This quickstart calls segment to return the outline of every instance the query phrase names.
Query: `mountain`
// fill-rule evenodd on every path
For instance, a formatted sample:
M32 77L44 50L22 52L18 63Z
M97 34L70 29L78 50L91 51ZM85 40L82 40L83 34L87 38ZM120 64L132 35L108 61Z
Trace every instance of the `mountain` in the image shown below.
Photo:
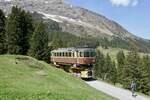
M62 0L0 0L0 8L4 10L6 14L9 14L10 12L11 7L14 5L16 5L28 11L33 12L39 13L42 17L42 18L46 20L50 19L58 23L61 28L63 32L67 32L77 36L85 37L83 36L98 37L105 37L109 38L116 37L136 45L141 48L143 48L149 51L150 47L150 43L148 40L140 38L136 36L129 32L120 25L117 23L107 18L106 17L83 8L73 6L69 4L67 4Z
M36 12L40 13L41 14L45 16L43 18L47 19L51 19L59 23L60 23L61 26L63 31L71 33L77 35L85 34L93 36L97 36L106 35L110 36L115 35L119 35L127 37L134 37L134 36L115 22L108 19L103 16L90 11L89 10L78 7L75 7L71 5L67 4L64 3L63 0L23 0L1 0L0 7L0 8L4 9L5 12L9 13L12 6L12 5L16 5L29 11Z

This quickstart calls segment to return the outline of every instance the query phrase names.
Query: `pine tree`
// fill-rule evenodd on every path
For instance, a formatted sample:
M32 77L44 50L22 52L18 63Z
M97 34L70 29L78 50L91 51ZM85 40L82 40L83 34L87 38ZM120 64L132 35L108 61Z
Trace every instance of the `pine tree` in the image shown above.
M124 87L129 89L130 87L131 82L134 80L136 80L138 86L140 82L139 82L141 77L140 68L139 70L140 66L140 58L137 52L138 51L131 51L131 53L130 51L128 55L127 55L125 67L123 69L123 82L122 82Z
M6 30L7 36L6 34L7 38L7 49L8 53L13 54L26 54L29 47L29 37L30 37L33 30L33 27L32 18L30 14L31 13L26 12L20 8L16 7L12 7L12 10L10 15L8 15L8 19L6 23Z
M6 45L5 42L6 38L5 29L5 23L6 19L4 14L2 10L0 8L0 54L4 54L6 50L4 49L6 49L5 46Z
M112 69L112 62L110 57L108 53L105 60L104 70L103 75L103 79L105 80L109 80L110 72L111 69L112 71L111 67Z
M115 86L115 84L117 81L117 71L115 62L112 62L111 66L110 67L112 68L109 68L109 73L108 77L111 83L112 82Z
M94 74L95 78L103 78L104 67L106 66L104 66L105 62L105 58L103 54L98 50L97 49L96 59L96 63L94 67Z
M149 81L150 83L150 56L147 55L143 57L143 62L142 60L143 64L143 67L147 70Z
M49 55L47 55L48 51L48 35L45 29L45 26L43 22L38 22L36 26L37 26L35 29L35 30L31 38L30 45L31 45L29 51L28 55L29 54L31 56L36 58L37 59L42 60L47 59Z
M117 74L118 78L119 79L117 79L119 83L123 83L122 82L123 77L122 79L123 72L123 68L125 64L125 56L123 51L119 51L117 55L117 70L118 76Z
M21 9L19 9L16 7L12 7L12 10L10 15L8 15L8 17L6 25L7 40L7 45L8 53L13 54L19 54L20 47L18 45L19 35L21 34L21 30L20 25L21 19L19 15L21 11Z
M63 41L61 39L57 38L54 38L56 39L52 41L52 47L55 49L64 47L63 46Z
M143 63L141 65L143 66L140 66L141 77L140 82L140 87L139 88L140 92L147 94L150 92L150 59L148 55L144 56L141 63Z
M34 29L33 24L33 20L31 14L29 12L25 12L23 9L20 14L22 24L21 22L20 26L21 30L22 31L20 35L19 34L19 39L18 44L20 48L20 49L19 53L23 55L26 55L29 48L30 47L29 40L33 33Z

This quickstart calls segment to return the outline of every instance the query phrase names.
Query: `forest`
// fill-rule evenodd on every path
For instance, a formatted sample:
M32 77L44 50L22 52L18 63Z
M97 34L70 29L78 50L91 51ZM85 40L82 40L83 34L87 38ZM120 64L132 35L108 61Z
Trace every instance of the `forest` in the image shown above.
M150 95L150 56L146 55L142 56L140 56L136 49L133 49L125 55L123 51L119 51L117 55L116 56L116 61L111 59L111 58L108 53L106 56L99 50L97 50L97 55L96 57L97 61L94 67L94 74L95 78L111 83L115 85L117 83L121 84L124 88L128 89L132 89L130 87L132 81L135 81L137 85L137 89L136 91L149 95Z

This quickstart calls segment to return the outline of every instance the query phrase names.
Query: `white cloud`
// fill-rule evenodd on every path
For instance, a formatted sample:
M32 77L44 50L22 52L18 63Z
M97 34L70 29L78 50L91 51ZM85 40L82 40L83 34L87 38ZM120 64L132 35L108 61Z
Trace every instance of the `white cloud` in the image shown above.
M132 6L135 6L139 3L138 0L135 0L132 2Z
M13 1L11 0L3 0L7 2Z
M120 6L127 6L131 5L132 6L136 6L139 2L139 0L111 0L109 1L113 4L111 5Z

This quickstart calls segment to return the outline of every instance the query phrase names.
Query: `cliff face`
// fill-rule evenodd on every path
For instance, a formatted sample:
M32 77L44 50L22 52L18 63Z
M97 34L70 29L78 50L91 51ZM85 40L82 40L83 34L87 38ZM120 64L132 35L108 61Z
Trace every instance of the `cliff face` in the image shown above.
M45 16L43 18L47 19L51 19L58 22L62 28L63 31L71 33L77 35L81 36L84 34L95 37L100 36L118 36L122 38L131 37L129 38L133 38L136 36L134 36L129 32L122 27L117 23L111 20L110 20L103 16L90 11L89 10L78 7L75 7L71 5L64 3L64 1L62 0L0 0L0 8L4 10L7 14L9 13L12 6L15 5L16 5L26 10L33 12L37 12Z

